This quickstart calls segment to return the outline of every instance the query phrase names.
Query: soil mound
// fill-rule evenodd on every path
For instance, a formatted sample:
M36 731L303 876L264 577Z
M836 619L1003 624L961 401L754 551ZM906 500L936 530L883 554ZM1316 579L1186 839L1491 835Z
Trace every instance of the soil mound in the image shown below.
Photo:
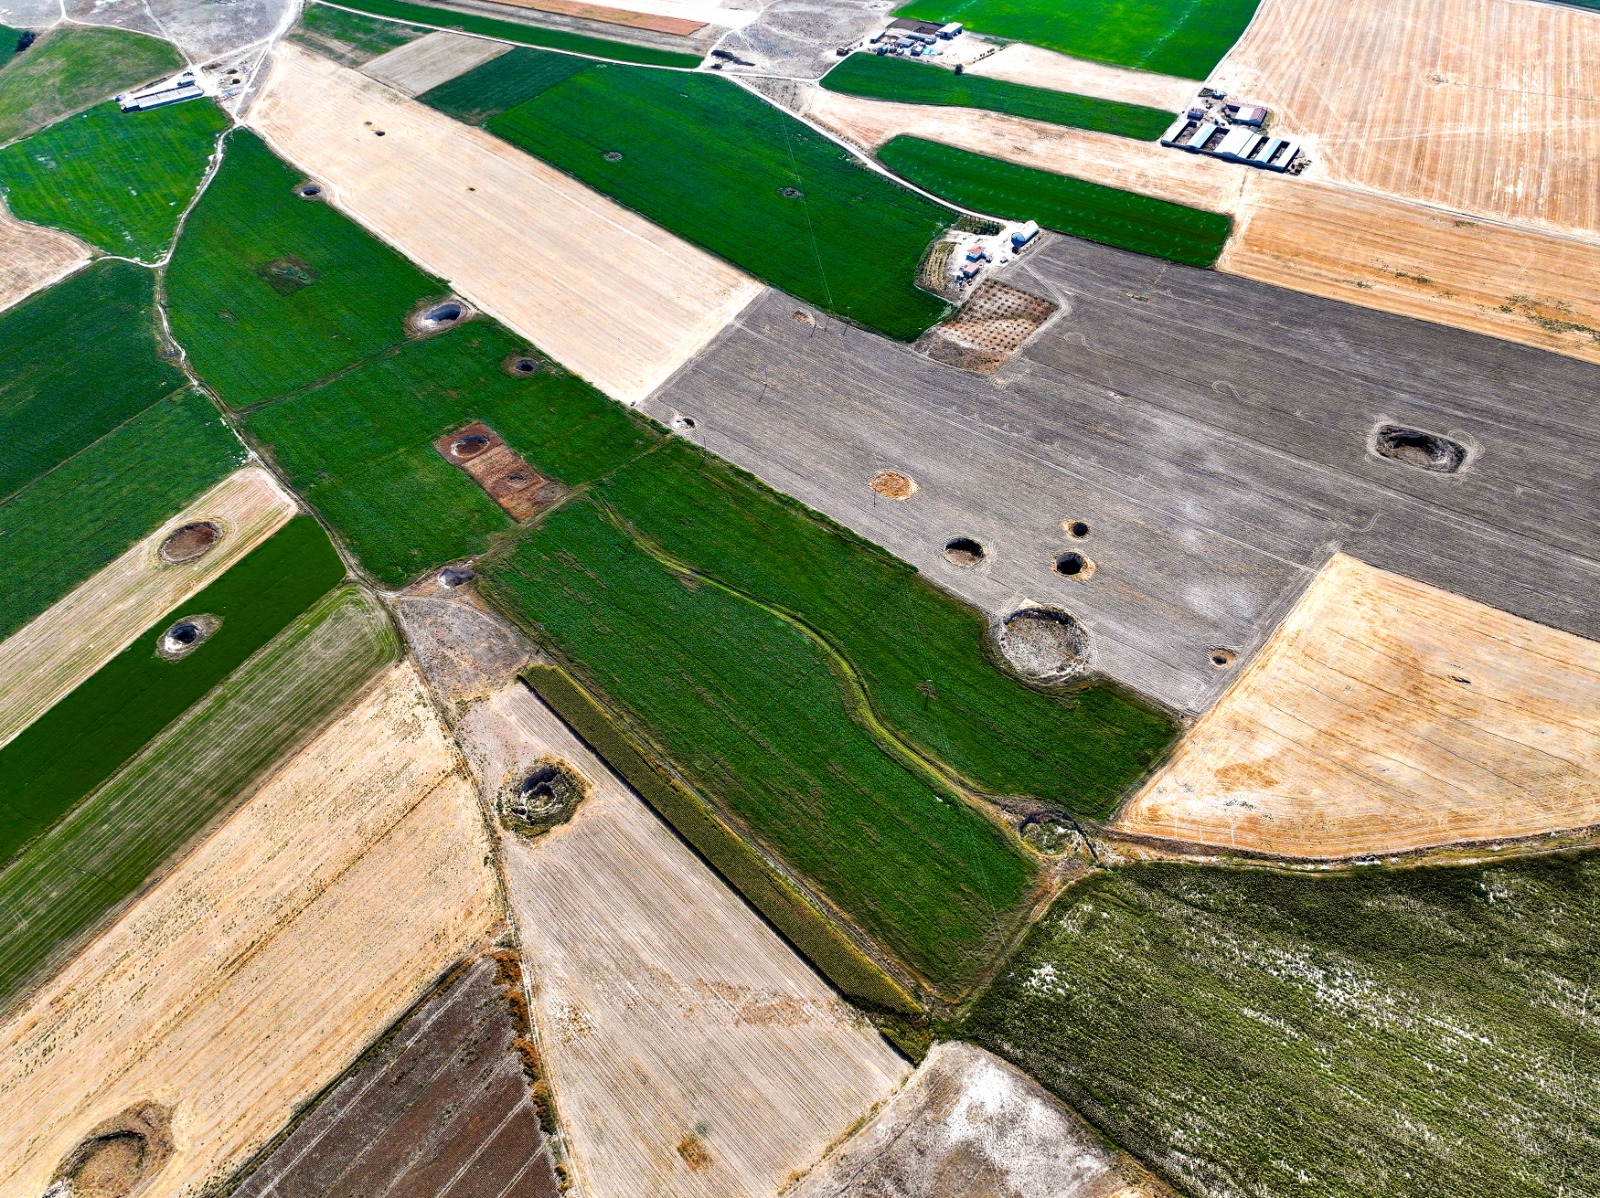
M1088 663L1089 641L1087 632L1074 617L1057 609L1041 607L1031 607L1018 610L1005 619L999 631L998 642L1001 654L1011 666L1026 677L1042 682L1062 682L1080 673Z
M901 501L908 499L918 491L918 485L911 477L901 472L892 470L882 470L873 476L869 484L876 493L886 498Z
M221 537L221 528L210 520L186 524L175 531L163 542L158 551L159 559L168 564L179 564L197 559L211 550Z

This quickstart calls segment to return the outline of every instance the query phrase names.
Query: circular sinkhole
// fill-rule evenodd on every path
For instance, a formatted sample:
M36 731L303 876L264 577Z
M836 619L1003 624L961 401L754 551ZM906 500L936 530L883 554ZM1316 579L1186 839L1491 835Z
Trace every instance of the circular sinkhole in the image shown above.
M893 500L902 501L908 499L918 491L918 484L909 476L897 470L882 470L873 475L869 483L871 489L879 495Z
M61 1163L46 1193L74 1198L128 1198L140 1190L163 1167L173 1151L169 1117L165 1109L151 1102L133 1107L100 1125L79 1143Z
M804 198L804 193L799 189L792 187L785 187L780 189L779 193L781 197L788 199L799 199Z
M453 457L462 460L468 460L476 457L489 449L491 445L490 438L486 435L478 433L471 433L459 437L451 443L450 450Z
M671 422L672 427L679 432L692 432L698 426L694 418L680 415Z
M984 559L986 552L981 543L971 537L957 536L946 542L943 552L947 560L956 565L965 568L974 566Z
M439 584L446 588L457 588L470 582L476 577L475 572L470 566L447 566L441 570L438 576Z
M1459 442L1445 436L1398 424L1382 424L1374 431L1371 445L1372 451L1379 456L1409 466L1436 473L1456 473L1465 464L1468 454L1467 448Z
M1056 572L1064 576L1080 580L1086 580L1093 576L1096 568L1094 562L1082 554L1075 551L1069 551L1056 556L1054 567Z
M605 161L614 163L624 160L624 155L620 152L615 150L605 151L603 155Z
M447 331L472 317L475 313L471 306L457 297L449 297L425 301L414 308L407 320L408 326L413 333L424 336L433 335Z
M158 550L159 559L168 564L179 564L197 559L210 551L221 537L221 528L213 521L198 521L183 525L168 536Z
M321 185L312 181L302 183L295 188L295 193L303 199L314 200L320 198L324 192Z
M1233 665L1237 657L1236 652L1230 649L1217 647L1208 651L1208 659L1211 665L1218 670L1226 669Z
M585 795L585 787L579 775L565 762L552 759L541 759L528 768L505 792L501 801L502 821L513 830L526 835L536 835L570 819L576 807Z
M210 614L196 614L178 619L157 638L156 655L168 661L177 661L193 653L213 635L220 626L221 618Z
M1075 539L1082 539L1088 537L1090 533L1090 527L1088 523L1082 520L1067 520L1062 522L1061 527L1067 534Z
M1013 668L1026 677L1040 682L1063 682L1080 672L1087 664L1090 648L1088 633L1081 623L1067 612L1047 607L1025 607L1005 618L998 632L998 644L1002 656Z

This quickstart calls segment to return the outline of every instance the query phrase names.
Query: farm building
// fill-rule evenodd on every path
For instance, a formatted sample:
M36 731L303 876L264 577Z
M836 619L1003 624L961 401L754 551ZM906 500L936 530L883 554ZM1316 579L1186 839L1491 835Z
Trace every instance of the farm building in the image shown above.
M124 112L149 110L202 96L205 92L196 84L193 72L185 72L178 76L138 91L118 95L116 99Z

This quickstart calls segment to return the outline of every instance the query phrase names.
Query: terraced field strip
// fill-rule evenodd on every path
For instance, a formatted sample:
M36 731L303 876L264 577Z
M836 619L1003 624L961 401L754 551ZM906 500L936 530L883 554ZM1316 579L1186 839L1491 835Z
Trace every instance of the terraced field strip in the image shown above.
M1027 86L999 79L961 75L934 65L865 53L851 54L821 80L823 89L866 98L918 104L989 110L1035 120L1146 141L1157 140L1174 119L1171 111Z
M1213 82L1269 106L1276 130L1306 137L1316 177L1475 215L1563 231L1600 235L1600 14L1565 5L1509 0L1263 0L1257 19L1216 71Z
M75 238L58 230L25 223L15 218L0 200L0 312L59 281L89 262L90 249Z
M488 17L399 0L349 0L337 7L428 27L455 30L512 43L619 61L692 70L700 64L700 55L660 49Z
M594 1198L639 1198L664 1192L704 1198L774 1192L896 1087L908 1069L874 1030L842 1001L531 694L519 687L503 691L469 718L500 723L496 735L518 737L528 757L550 756L568 762L585 778L590 790L571 822L531 843L504 836L509 891L534 989L536 1019L577 1182Z
M1194 100L1197 88L1194 80L1104 64L1055 52L1016 41L964 67L965 75L996 79L1029 86L1147 106L1174 114Z
M23 844L49 827L87 793L102 783L156 735L341 580L346 570L321 527L308 517L298 517L244 557L232 569L161 618L130 645L0 749L0 860L8 860ZM158 655L158 646L169 651L167 630L186 617L193 647L173 661ZM199 633L209 623L209 636Z
M1187 735L1169 764L1120 812L1114 828L1137 835L1288 857L1339 858L1396 853L1452 843L1522 838L1600 824L1600 645L1508 614L1336 554L1248 669Z
M940 22L961 21L970 30L1040 46L1079 58L1202 81L1248 26L1259 0L1082 0L1067 7L1048 0L914 0L896 10L896 15Z
M107 252L151 262L161 258L172 240L180 217L197 190L228 117L211 100L202 100L141 112L124 112L112 101L66 118L23 141L0 150L0 188L17 217L64 230Z
M120 555L157 525L243 463L246 451L206 400L189 391L161 400L0 504L0 556L8 582L0 591L0 636L9 636Z
M748 276L596 194L551 166L338 65L290 47L281 47L250 120L281 152L330 186L336 203L430 271L447 278L464 295L562 363L619 400L638 402L708 343L762 288Z
M1297 179L1249 178L1233 236L1217 264L1219 270L1316 295L1494 336L1600 363L1600 244L1472 219L1373 194Z
M1041 170L1213 212L1232 213L1240 204L1245 170L1207 156L1182 154L1154 144L991 112L871 100L817 88L806 94L804 111L808 117L869 152L902 134Z
M254 781L323 728L343 704L400 654L401 646L380 606L363 592L347 586L330 593L180 717L124 767L0 871L0 902L10 918L0 930L0 1010L6 1007L46 969L72 952L105 916L122 905L198 833L233 804L243 801Z
M1194 266L1210 266L1217 260L1232 227L1228 217L1084 180L1042 171L944 145L907 137L897 137L878 149L878 161L916 185L970 209L1014 220L1033 219L1046 228Z
M186 384L181 371L159 357L155 334L153 272L124 262L103 261L0 315L0 496L7 497Z
M141 1198L171 1198L221 1184L423 994L449 965L481 945L503 922L474 786L461 773L450 739L413 667L403 663L390 669L360 703L288 763L248 802L0 1027L0 1107L34 1113L0 1126L0 1170L18 1192L44 1192L60 1161L106 1117L151 1099L165 1107L179 1133L168 1161L140 1191Z
M1137 866L1093 877L1068 889L965 1020L965 1034L1019 1065L1187 1193L1337 1194L1351 1198L1467 1198L1487 1194L1596 1194L1591 1161L1600 1156L1600 1039L1593 992L1600 909L1600 856L1591 851L1490 866L1308 874L1176 865Z
M230 475L0 645L0 747L125 648L164 612L188 600L286 523L295 514L296 506L264 469L252 466ZM195 523L211 523L222 533L212 549L190 562L167 563L159 554L164 542L179 529Z
M954 221L956 213L870 170L832 141L736 84L707 73L690 75L596 63L488 120L487 129L762 280L809 303L891 337L910 341L947 312L948 304L914 285L927 244Z
M156 37L114 28L61 25L44 33L27 51L10 61L0 73L0 145L16 140L120 92L182 69L185 61L174 46Z

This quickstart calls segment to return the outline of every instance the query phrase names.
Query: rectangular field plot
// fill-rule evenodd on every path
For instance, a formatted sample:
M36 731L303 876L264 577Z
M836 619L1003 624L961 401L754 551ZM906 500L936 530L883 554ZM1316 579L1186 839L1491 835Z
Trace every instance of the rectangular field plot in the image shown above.
M1173 119L1170 111L1038 88L971 74L958 75L939 66L859 52L848 57L823 79L822 86L833 91L868 98L922 104L986 109L1026 118L1145 140L1158 139Z
M123 262L106 260L0 315L0 498L8 496L186 384L182 373L158 356L154 322L154 284L152 272Z
M168 249L180 217L199 184L220 133L229 125L226 115L208 99L142 112L122 112L115 103L104 103L63 120L21 142L0 150L0 186L13 213L22 219L63 229L110 253L154 262Z
M275 157L255 134L238 128L228 137L223 165L187 221L168 271L168 303L174 335L188 352L198 373L233 407L245 407L318 382L407 339L406 315L423 300L444 295L445 286L320 200L296 193L305 177Z
M429 30L313 2L305 4L298 21L287 35L287 39L348 66L357 66L427 35Z
M588 69L592 64L584 58L528 48L517 48L450 80L421 93L417 99L458 120L478 125Z
M943 301L914 287L917 269L928 243L954 220L955 213L894 184L857 163L846 151L768 103L723 79L597 64L490 119L487 128L676 233L792 295L840 316L901 340L912 340L947 311Z
M882 164L921 187L974 210L1009 219L1032 220L1057 231L1195 266L1211 266L1220 254L1231 230L1231 218L1079 179L1038 170L903 135L890 140L876 152Z
M211 404L190 391L161 400L0 504L0 561L7 573L7 585L0 589L0 636L8 636L102 568L243 460L245 448L223 424Z
M27 51L8 63L0 74L0 145L28 135L66 115L106 99L116 93L183 69L184 59L174 46L158 38L120 29L63 25L45 33Z
M1068 6L1048 0L914 0L898 10L896 15L941 22L960 21L970 30L1036 45L1080 58L1202 81L1248 26L1259 0L1077 0Z
M340 588L325 597L186 712L114 776L0 870L0 905L11 918L0 929L0 1008L4 1006L144 883L149 876L243 793L266 770L323 726L352 695L400 652L398 640L377 602L354 588Z
M7 860L27 841L44 830L336 583L345 569L320 526L306 516L292 521L213 584L175 608L0 751L0 791L7 799L0 823L0 860ZM189 629L172 640L169 627Z
M1590 852L1502 865L1314 875L1173 865L1128 867L1078 883L1063 895L966 1020L966 1034L1020 1065L1093 1121L1101 1132L1165 1173L1186 1193L1337 1194L1351 1198L1426 1198L1599 1192L1591 1163L1600 1156L1600 1033L1593 1002L1595 912L1600 902L1600 856Z

